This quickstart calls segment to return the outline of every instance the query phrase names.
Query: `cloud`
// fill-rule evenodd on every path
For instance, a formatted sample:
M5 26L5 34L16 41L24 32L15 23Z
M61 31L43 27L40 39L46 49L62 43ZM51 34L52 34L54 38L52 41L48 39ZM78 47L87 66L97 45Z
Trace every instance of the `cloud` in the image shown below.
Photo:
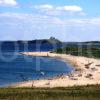
M9 22L9 20L8 21L7 19L13 19L20 20L22 21L20 22L31 22L33 24L38 23L42 23L40 24L45 23L57 24L64 25L80 25L78 26L85 25L100 25L100 18L91 18L87 19L89 18L85 19L65 19L57 17L51 16L40 15L42 14L38 15L40 14L34 14L20 13L13 13L7 12L9 13L0 13L0 19L5 19L6 18L5 22Z
M58 10L67 11L72 11L79 12L83 10L81 7L75 5L73 6L67 6L59 7L55 8Z
M4 21L5 23L10 22L8 23L13 23L14 22L14 24L18 24L16 23L15 22L16 20L20 22L18 23L31 23L33 25L42 23L41 24L41 25L44 24L42 25L47 24L52 24L59 25L68 26L72 26L77 25L78 26L93 25L100 25L100 18L96 18L82 19L65 19L57 17L52 16L48 16L36 14L37 15L33 14L35 15L31 14L21 13L13 13L7 12L9 13L0 13L0 21ZM4 22L1 22L1 26L3 23Z
M7 18L11 18L22 19L23 20L24 19L32 16L32 14L28 14L18 13L13 13L8 12L4 13L0 13L0 17L4 18L2 17Z
M65 23L77 24L81 26L81 25L85 25L83 26L88 25L100 25L100 18L91 18L87 19L71 19L66 21Z
M12 6L16 6L17 4L16 0L0 0L0 5L5 5Z
M44 4L46 5L38 5L34 6L34 8L42 10L52 10L65 11L74 11L78 12L84 10L80 7L75 5L69 6L61 6L55 7L52 5Z
M100 18L96 18L80 19L63 19L58 17L50 16L40 15L36 14L36 15L31 14L19 13L1 13L0 16L0 35L1 39L7 39L6 35L7 36L11 36L11 39L30 39L43 38L47 38L51 36L56 36L54 37L61 39L62 37L62 40L66 41L66 39L73 40L74 38L77 42L81 37L81 39L90 37L90 38L90 39L96 37L94 36L99 36L96 38L99 38L100 26ZM89 36L93 36L91 37Z
M44 5L35 5L34 7L39 13L43 13L43 14L56 16L59 15L66 15L64 16L68 15L73 16L74 15L78 15L83 16L86 14L82 11L84 10L79 6L75 5L69 6L55 6L46 4Z
M46 10L49 9L49 10L54 8L52 7L54 6L46 4L44 5L38 5L40 6L37 5L33 7L37 9L42 9Z

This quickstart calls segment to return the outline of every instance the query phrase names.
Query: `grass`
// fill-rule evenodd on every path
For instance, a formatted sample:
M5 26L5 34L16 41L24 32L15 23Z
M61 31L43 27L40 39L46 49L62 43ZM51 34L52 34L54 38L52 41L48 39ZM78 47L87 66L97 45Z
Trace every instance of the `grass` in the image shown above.
M0 88L0 100L99 100L100 98L100 85L94 85L88 86L89 85L85 86L78 86L62 88Z

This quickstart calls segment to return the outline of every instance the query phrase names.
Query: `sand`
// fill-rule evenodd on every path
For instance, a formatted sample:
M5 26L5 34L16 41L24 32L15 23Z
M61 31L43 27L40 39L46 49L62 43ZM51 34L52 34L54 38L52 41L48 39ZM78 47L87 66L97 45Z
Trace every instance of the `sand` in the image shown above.
M62 75L58 77L55 77L51 79L46 79L34 80L30 81L22 82L12 85L12 87L47 87L51 88L56 87L65 87L76 86L87 85L91 85L100 84L100 60L98 59L84 57L76 56L69 55L63 54L59 54L47 52L23 52L25 53L20 53L27 56L45 56L52 57L63 60L64 61L68 63L68 62L74 67L75 67L76 70L72 73L71 73L68 75Z

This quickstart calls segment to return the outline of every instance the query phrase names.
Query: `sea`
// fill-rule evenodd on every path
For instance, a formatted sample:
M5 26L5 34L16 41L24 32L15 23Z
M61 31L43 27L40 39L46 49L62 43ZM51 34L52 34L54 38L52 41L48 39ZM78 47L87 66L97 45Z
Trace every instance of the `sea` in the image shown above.
M0 87L5 87L15 83L20 82L31 80L43 79L55 77L59 75L66 74L68 74L74 71L74 68L69 64L64 62L59 59L47 57L37 57L21 55L20 52L26 52L43 51L50 51L54 49L59 48L58 46L54 45L53 46L48 44L44 44L40 46L35 44L27 44L27 43L23 45L24 44L8 43L0 43Z

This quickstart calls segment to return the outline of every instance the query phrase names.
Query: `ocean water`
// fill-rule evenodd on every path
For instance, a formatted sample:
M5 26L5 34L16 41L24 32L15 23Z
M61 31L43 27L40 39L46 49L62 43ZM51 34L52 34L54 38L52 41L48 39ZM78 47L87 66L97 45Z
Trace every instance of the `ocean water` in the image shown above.
M30 80L34 79L47 78L55 76L62 74L67 74L73 71L74 69L73 67L68 64L67 64L64 62L58 59L47 57L37 57L27 56L19 54L20 50L22 52L29 50L27 51L36 51L36 48L29 47L29 48L25 50L25 49L14 50L14 48L12 46L8 45L9 46L4 46L4 48L1 48L0 55L0 87L7 86L14 83L19 82ZM40 49L40 51L47 51L51 50L51 47L50 47L46 49L46 45L45 48ZM39 49L38 50L39 52Z

